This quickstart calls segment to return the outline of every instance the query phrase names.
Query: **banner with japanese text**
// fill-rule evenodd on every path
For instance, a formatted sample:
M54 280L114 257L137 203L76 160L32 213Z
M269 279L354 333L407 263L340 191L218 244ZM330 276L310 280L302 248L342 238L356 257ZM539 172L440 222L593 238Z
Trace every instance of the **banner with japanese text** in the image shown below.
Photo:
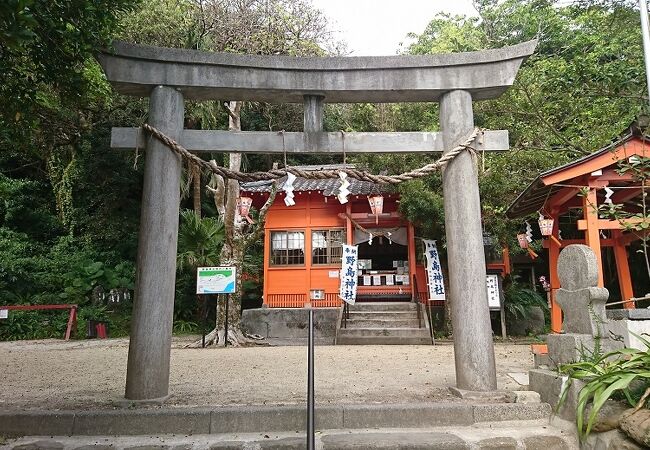
M342 244L342 266L340 274L340 291L339 295L342 300L349 304L354 305L356 298L358 270L358 246Z
M436 241L423 239L425 256L427 261L426 271L427 275L427 281L429 292L429 300L445 300L445 293L444 280L440 263L440 260L436 244Z

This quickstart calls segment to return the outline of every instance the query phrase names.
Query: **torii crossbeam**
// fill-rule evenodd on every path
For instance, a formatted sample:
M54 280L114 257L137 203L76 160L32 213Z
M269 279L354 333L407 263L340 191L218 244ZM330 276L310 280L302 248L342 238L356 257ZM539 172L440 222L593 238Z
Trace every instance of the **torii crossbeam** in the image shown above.
M112 52L103 52L98 57L108 79L116 90L124 94L150 98L149 124L193 151L281 153L344 152L444 152L463 142L474 130L472 101L499 97L512 83L523 60L534 52L536 40L514 46L486 51L439 55L375 57L322 57L308 58L207 53L189 50L149 47L116 42ZM169 364L174 301L181 160L156 139L143 140L136 129L113 129L112 145L117 148L132 148L147 145L137 265L137 274L125 396L132 400L165 399L169 393ZM495 361L485 281L486 272L481 227L481 211L477 176L471 155L463 151L447 165L443 173L444 202L449 268L449 288L454 336L457 387L465 390L488 391L497 389ZM184 99L203 100L208 99L304 103L304 133L267 133L183 130ZM378 102L414 102L440 102L440 133L323 133L322 128L323 103ZM507 150L507 131L491 131L482 133L477 143L477 150Z

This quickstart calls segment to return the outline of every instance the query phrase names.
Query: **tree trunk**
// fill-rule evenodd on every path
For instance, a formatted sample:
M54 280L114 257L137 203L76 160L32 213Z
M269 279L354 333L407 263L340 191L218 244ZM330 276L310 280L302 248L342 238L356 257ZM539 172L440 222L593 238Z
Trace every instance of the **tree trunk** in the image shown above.
M192 163L191 170L191 174L193 186L193 207L195 215L199 218L201 217L201 171L198 165Z
M243 222L237 214L237 204L240 192L239 181L230 178L226 184L226 190L224 199L225 207L221 209L224 213L225 241L220 254L220 266L234 266L237 274L236 278L235 293L225 295L227 300L220 300L215 327L206 337L206 345L225 345L227 341L230 345L235 346L256 342L256 339L250 339L241 330L241 321L242 277L244 255L247 242L243 230ZM241 123L240 118L241 102L231 101L227 107L230 109L229 131L241 131ZM236 171L241 170L241 153L231 153L229 157L229 169ZM225 336L225 301L228 301L228 336ZM197 342L191 345L196 346Z

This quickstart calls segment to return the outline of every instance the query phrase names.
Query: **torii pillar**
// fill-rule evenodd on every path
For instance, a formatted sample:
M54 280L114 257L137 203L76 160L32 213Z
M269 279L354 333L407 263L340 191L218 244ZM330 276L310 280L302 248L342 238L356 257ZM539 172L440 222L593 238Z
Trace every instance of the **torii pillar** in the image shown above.
M443 191L449 274L449 299L451 306L457 389L473 391L488 391L497 389L495 360L486 284L486 270L481 223L481 209L475 157L468 152L462 152L447 165L443 172ZM468 91L456 90L443 95L440 102L440 124L445 146L448 151L464 141L474 129L472 98Z

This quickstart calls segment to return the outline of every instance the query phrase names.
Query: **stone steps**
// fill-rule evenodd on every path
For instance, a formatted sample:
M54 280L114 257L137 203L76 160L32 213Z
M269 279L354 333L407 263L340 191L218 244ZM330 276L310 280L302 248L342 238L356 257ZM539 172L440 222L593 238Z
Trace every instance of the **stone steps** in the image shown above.
M577 440L574 434L550 425L548 419L499 423L489 422L471 426L452 426L420 428L331 429L317 431L316 436L316 448L324 450L367 449L425 449L448 450L491 449L514 450L522 449L533 450L578 450ZM146 449L167 450L178 449L189 450L264 449L287 450L306 449L306 437L304 431L297 432L273 432L179 435L166 434L155 436L148 435L136 436L67 436L25 437L6 444L5 448L15 450L39 449L109 450L142 450Z
M354 305L350 306L350 311L360 312L375 311L379 311L383 312L388 311L415 311L417 305L412 302L359 302Z
M340 345L428 345L432 343L429 331L425 326L421 328L420 324L424 325L424 321L418 319L417 304L409 302L403 303L376 302L356 304L350 307L349 317L345 323L345 328L338 324L336 343Z
M0 436L28 435L14 440L5 441L1 448L20 450L35 449L109 449L195 449L305 449L306 410L304 405L253 406L198 408L157 408L73 411L5 411L0 413ZM554 422L550 424L551 409L547 403L471 403L455 400L436 403L329 405L316 408L317 449L397 449L542 449L546 450L577 449L574 433L564 431Z
M381 320L401 319L404 320L412 319L417 320L417 311L350 311L350 313L348 321L358 319Z
M412 318L409 316L405 318L395 318L394 314L387 317L375 318L356 318L356 316L351 316L351 318L346 321L346 328L354 329L355 328L418 328L418 322L417 318Z
M304 431L306 427L306 408L304 404L293 405L236 406L192 407L130 408L72 411L5 410L0 412L0 436L47 435L91 436L104 435L143 435L176 434L183 435L237 433L288 432ZM455 399L447 402L317 405L315 419L316 429L419 428L426 428L444 426L469 426L486 422L502 422L516 420L548 420L552 411L547 403L473 403Z

